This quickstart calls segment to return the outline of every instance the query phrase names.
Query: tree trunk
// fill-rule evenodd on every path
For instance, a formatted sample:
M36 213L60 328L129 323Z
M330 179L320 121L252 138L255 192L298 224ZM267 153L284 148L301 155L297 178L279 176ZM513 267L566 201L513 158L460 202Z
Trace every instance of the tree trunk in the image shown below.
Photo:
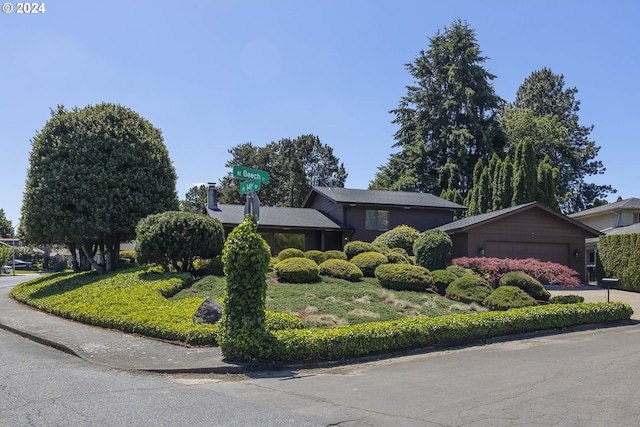
M74 272L78 272L82 270L80 270L80 266L78 260L76 256L76 244L74 243L69 243L69 249L71 254L73 270Z
M83 241L82 244L81 248L85 255L87 260L91 263L91 265L98 273L99 274L103 274L104 270L103 265L100 265L94 258L95 254L95 250L93 251L89 249L87 241Z

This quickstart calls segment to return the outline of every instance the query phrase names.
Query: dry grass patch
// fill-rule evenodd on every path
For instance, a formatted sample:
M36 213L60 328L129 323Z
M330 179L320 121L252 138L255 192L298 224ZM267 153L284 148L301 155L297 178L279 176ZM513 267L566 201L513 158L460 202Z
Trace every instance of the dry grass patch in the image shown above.
M361 317L374 318L378 318L381 316L377 313L375 313L367 310L361 309L355 309L350 311L346 314L353 316Z
M333 327L340 326L344 326L349 325L347 321L334 315L321 313L317 307L311 306L307 306L304 310L300 310L297 314L300 319L306 323L313 326L328 328Z

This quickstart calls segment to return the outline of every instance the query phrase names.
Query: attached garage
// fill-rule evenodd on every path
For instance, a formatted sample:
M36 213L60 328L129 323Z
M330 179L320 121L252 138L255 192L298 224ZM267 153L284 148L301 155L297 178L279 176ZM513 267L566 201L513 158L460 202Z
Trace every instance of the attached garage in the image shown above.
M550 261L565 265L580 273L582 280L586 280L587 276L585 257L585 239L600 236L600 232L540 204L534 202L462 219L439 227L438 228L449 233L453 242L452 257L464 257L527 258L534 258L544 261Z

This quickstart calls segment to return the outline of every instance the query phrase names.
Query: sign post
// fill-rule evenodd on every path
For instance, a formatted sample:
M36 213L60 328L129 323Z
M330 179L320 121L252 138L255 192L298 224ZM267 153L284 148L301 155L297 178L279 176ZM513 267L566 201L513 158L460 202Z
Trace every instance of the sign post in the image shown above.
M259 218L260 202L257 193L261 188L261 184L268 184L269 180L269 176L268 172L241 166L233 166L233 177L245 180L239 183L239 191L241 195L246 193L246 198L244 214L251 214L256 218L256 222L259 222Z

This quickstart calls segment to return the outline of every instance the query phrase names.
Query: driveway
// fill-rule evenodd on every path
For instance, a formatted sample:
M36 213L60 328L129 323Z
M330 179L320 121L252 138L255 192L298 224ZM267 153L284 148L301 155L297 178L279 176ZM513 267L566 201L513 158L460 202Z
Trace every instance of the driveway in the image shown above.
M568 288L557 286L546 286L552 296L559 295L579 295L584 297L586 302L607 302L607 290L608 289L593 285L583 285L577 288ZM615 289L611 289L609 292L609 301L622 302L628 303L633 308L634 312L631 319L640 321L640 293L626 291Z

